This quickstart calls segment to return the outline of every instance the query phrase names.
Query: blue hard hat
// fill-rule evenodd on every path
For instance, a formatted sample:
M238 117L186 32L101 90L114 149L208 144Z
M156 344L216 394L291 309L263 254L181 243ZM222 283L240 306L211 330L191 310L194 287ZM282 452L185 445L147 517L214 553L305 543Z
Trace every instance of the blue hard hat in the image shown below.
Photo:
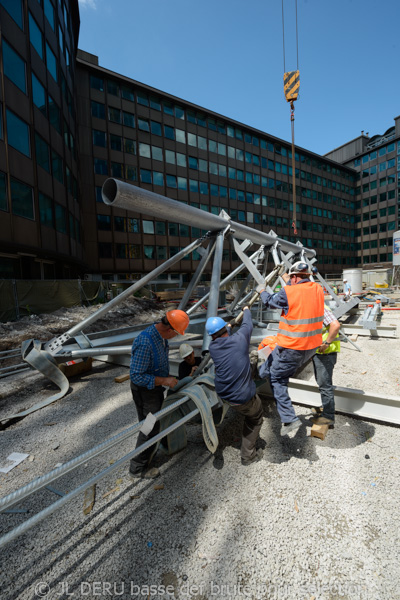
M212 335L216 333L225 327L226 327L226 323L222 318L218 317L211 317L207 319L206 326L206 331L208 335Z

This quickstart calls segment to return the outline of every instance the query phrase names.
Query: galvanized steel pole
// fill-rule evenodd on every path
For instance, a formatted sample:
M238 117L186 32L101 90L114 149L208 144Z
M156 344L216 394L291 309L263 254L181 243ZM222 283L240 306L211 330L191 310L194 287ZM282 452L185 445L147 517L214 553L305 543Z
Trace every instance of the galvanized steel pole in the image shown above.
M226 226L226 219L221 217L144 189L110 177L104 182L102 190L102 197L105 204L167 220L212 231L223 230ZM302 251L303 247L291 242L278 238L236 222L230 221L234 237L242 240L246 239L264 246L270 246L278 241L281 248L287 252L291 251L297 255ZM307 257L312 258L316 253L313 249L304 248Z

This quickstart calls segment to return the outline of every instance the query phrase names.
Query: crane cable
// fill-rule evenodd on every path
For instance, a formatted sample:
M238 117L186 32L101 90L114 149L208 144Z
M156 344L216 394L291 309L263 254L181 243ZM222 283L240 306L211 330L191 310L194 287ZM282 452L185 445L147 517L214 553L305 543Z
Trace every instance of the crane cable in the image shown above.
M285 41L284 7L284 0L282 0L282 20L283 42L284 83L284 91L287 102L290 102L290 107L291 111L290 115L291 121L292 149L292 182L293 204L292 227L294 231L294 235L297 235L296 220L296 192L295 169L295 156L294 133L294 101L296 101L298 96L300 83L299 68L298 39L297 0L295 0L296 41L297 59L297 70L295 71L286 72Z

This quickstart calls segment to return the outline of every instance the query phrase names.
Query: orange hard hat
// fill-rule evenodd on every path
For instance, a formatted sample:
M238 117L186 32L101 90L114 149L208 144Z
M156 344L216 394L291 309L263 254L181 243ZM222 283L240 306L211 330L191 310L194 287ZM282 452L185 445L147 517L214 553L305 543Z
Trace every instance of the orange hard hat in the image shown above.
M267 346L271 348L273 351L277 344L277 336L266 336L260 343L258 347L258 351Z
M185 311L180 310L176 310L171 310L166 313L166 317L172 329L173 329L178 333L183 336L189 324L189 317Z

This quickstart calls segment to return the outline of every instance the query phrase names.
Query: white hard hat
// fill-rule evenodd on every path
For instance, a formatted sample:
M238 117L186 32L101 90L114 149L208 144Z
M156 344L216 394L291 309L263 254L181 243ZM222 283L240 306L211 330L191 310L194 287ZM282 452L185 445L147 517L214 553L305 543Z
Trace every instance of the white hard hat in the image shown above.
M180 357L183 359L191 354L194 350L192 346L186 343L182 343L179 349Z
M343 282L347 282L347 279L345 278L344 277Z

